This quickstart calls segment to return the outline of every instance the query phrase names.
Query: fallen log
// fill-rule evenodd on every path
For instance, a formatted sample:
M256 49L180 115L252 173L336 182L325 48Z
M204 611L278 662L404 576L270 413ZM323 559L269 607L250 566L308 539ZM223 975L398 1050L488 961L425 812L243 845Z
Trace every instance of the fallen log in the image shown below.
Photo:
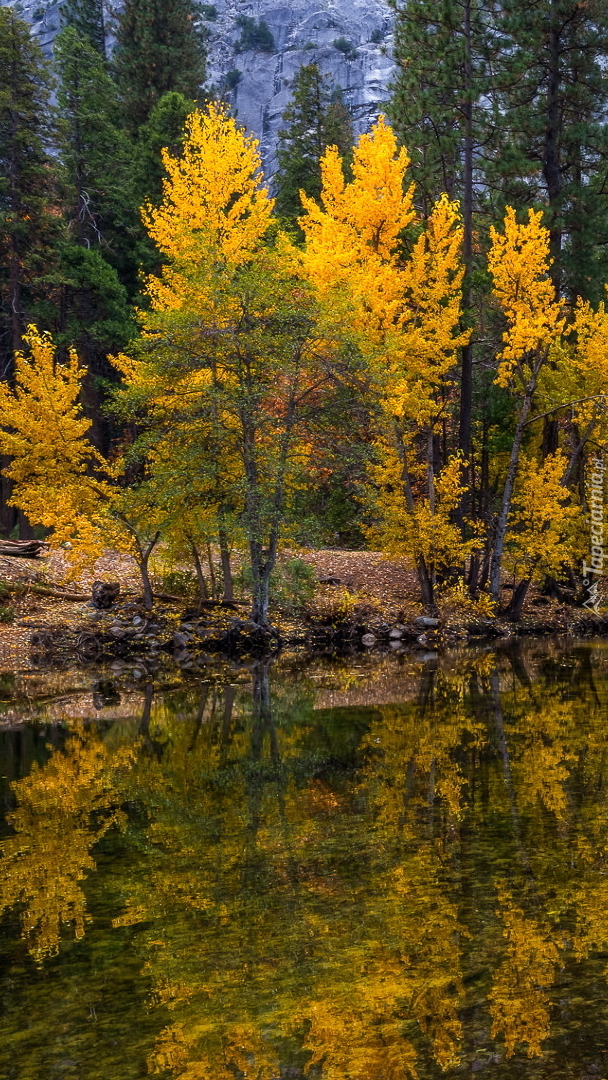
M19 557L34 558L38 557L44 548L48 547L48 543L43 541L22 541L0 540L0 555Z
M23 583L24 587L23 592L29 591L41 595L73 602L83 602L91 600L91 594L67 592L34 583Z

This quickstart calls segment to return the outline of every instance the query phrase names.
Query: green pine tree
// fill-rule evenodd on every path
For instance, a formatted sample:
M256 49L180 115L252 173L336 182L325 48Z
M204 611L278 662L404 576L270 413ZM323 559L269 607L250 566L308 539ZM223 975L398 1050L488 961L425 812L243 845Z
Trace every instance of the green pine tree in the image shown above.
M389 0L397 11L395 55L398 67L389 114L412 159L412 171L422 212L426 214L442 191L461 201L464 226L464 260L466 271L464 306L468 313L472 305L473 245L474 215L486 208L488 192L483 182L483 166L486 155L491 155L497 118L497 110L491 75L495 68L501 47L501 39L496 30L495 0L411 0L401 7L396 0ZM462 349L459 430L459 446L466 456L470 455L473 394L473 343Z
M190 99L198 99L205 76L205 34L197 25L197 6L190 0L126 0L118 21L115 69L127 129L134 138L143 124L147 121L154 106L165 93L175 91Z
M490 184L504 193L504 200L520 205L539 203L547 207L557 285L572 297L583 296L593 300L600 299L608 270L608 209L605 186L608 157L608 73L605 66L608 53L608 0L550 0L541 6L530 1L512 0L504 5L501 30L508 45L502 59L501 117L499 150L487 171Z
M58 103L62 120L59 136L59 146L66 184L68 225L72 241L81 246L98 246L104 257L117 271L121 280L132 293L137 290L138 264L143 237L134 178L133 150L120 122L120 111L116 88L107 71L104 60L91 44L68 26L58 36L55 43L55 66L58 79Z
M57 97L61 118L58 141L64 183L66 232L59 250L59 265L48 282L61 298L51 327L58 345L75 346L87 371L84 382L85 405L92 421L92 436L100 448L106 445L110 430L103 416L104 384L115 380L115 374L106 357L124 348L134 330L126 286L133 295L138 288L138 265L144 246L143 228L139 218L131 143L120 123L120 112L116 87L108 73L104 59L88 39L69 26L60 31L55 43L55 66L58 86Z
M0 8L0 379L12 377L15 352L21 348L24 330L29 322L41 322L53 312L55 298L47 280L57 262L57 243L61 231L59 187L54 161L49 152L53 136L49 103L50 77L41 50L31 36L29 26L17 16L11 7ZM26 519L8 504L12 489L7 477L0 474L0 529L4 535L10 535L19 518L20 535L25 538L32 533Z
M65 0L61 8L61 14L64 25L73 28L81 37L85 39L104 57L106 56L105 33L105 23L103 5L103 0Z
M277 155L279 168L275 178L277 186L277 211L283 219L295 226L302 209L299 191L304 190L309 197L318 198L321 188L320 160L328 145L337 145L343 157L347 159L352 149L353 139L350 115L343 102L340 91L333 93L329 79L322 75L316 63L301 67L294 81L292 98L283 115L284 128L280 129Z
M153 107L147 121L140 129L136 147L136 183L139 202L151 201L158 204L162 198L162 182L165 174L160 151L166 148L174 155L180 153L184 140L186 119L195 107L195 102L188 99L178 92L172 91L163 95Z
M59 264L50 285L61 300L55 307L54 320L48 324L59 347L75 347L86 371L83 383L84 407L91 420L91 436L98 449L108 452L111 437L115 430L105 414L104 405L110 388L116 385L118 374L107 358L124 349L135 333L133 313L126 290L119 280L116 270L107 262L99 248L79 245L68 239L59 247Z
M49 74L41 51L32 38L28 25L16 16L12 8L5 7L0 10L0 378L10 372L13 352L20 348L24 326L36 317L36 308L43 298L43 277L52 261L54 246L59 230L56 170L48 151L51 139L49 104Z

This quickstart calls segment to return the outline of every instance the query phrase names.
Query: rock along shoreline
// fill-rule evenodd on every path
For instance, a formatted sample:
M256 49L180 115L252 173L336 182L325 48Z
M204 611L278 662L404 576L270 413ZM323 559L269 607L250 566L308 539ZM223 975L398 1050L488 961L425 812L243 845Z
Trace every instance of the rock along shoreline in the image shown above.
M437 618L419 616L409 622L389 622L378 618L327 623L310 616L283 622L275 629L262 628L247 618L236 616L234 609L224 608L213 613L190 608L179 609L158 604L153 613L145 611L138 601L129 601L106 611L95 611L77 626L28 623L33 628L29 641L30 657L36 663L55 662L102 663L121 658L152 665L170 656L180 667L187 669L218 657L237 658L270 656L286 649L295 649L303 653L370 651L375 649L410 652L436 650L488 640L526 636L569 635L581 637L608 635L608 617L580 614L576 609L560 610L559 617L527 617L516 624L496 617L455 625Z

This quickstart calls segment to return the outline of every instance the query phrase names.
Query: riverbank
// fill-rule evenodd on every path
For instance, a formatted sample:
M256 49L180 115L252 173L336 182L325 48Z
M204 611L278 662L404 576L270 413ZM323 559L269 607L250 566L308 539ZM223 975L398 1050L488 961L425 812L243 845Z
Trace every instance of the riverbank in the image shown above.
M444 648L470 641L537 635L601 636L608 633L608 619L543 596L532 589L523 617L518 623L481 613L474 605L456 600L444 603L440 619L428 618L417 600L415 574L405 561L385 559L377 552L324 551L298 553L313 568L316 582L313 596L298 611L285 606L272 611L273 634L264 633L250 621L245 600L226 606L212 600L200 606L195 596L169 597L161 592L151 613L145 610L138 594L138 579L129 558L110 552L76 582L66 582L66 559L56 553L37 559L0 557L0 618L0 664L6 669L26 668L32 664L110 662L127 658L151 671L169 656L187 671L214 658L265 655L287 648L305 653L371 650L414 651ZM98 610L90 597L94 580L114 581L121 589L117 600L108 610ZM505 582L505 598L512 585Z

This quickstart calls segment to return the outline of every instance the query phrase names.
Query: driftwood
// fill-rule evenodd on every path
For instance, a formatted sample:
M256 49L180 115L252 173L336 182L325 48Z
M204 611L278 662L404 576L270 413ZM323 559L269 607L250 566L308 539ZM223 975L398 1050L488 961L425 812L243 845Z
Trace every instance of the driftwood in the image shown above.
M70 592L63 591L49 587L28 582L23 584L25 585L24 592L32 592L44 596L76 602L90 601L91 597L89 594ZM11 583L5 583L10 586Z
M34 558L38 557L44 548L48 546L48 542L34 540L30 541L22 541L0 540L0 555L21 557Z

